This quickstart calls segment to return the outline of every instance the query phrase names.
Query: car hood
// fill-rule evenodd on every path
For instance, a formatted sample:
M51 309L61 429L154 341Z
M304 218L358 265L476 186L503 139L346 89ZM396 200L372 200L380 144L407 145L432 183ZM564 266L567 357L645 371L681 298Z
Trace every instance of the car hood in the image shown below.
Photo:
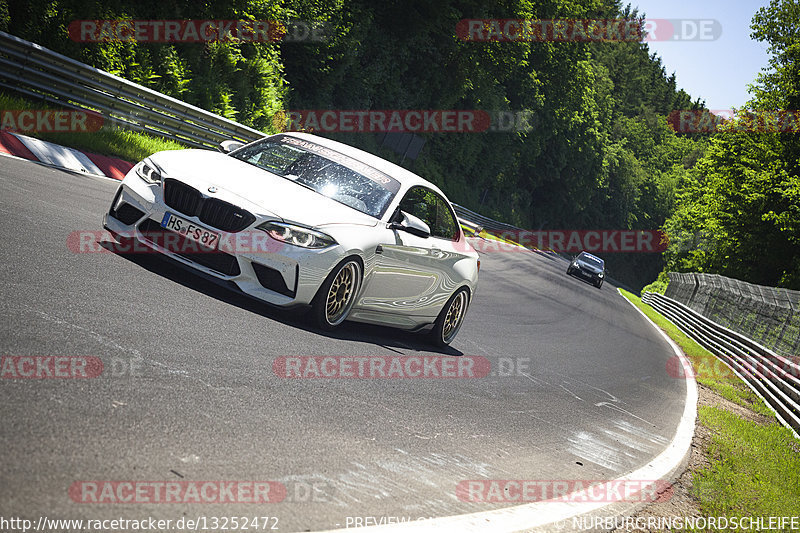
M215 197L242 207L257 214L279 218L291 222L317 227L335 224L350 224L374 226L380 221L374 218L284 178L224 154L208 150L188 149L160 152L148 158L161 169L164 177L177 179L197 189L205 196ZM209 193L209 187L217 187L216 193Z

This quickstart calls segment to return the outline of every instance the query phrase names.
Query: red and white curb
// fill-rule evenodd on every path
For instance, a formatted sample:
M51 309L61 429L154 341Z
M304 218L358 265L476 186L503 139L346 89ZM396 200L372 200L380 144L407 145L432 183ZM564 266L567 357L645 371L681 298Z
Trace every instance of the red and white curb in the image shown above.
M134 164L121 159L104 156L64 146L4 130L0 130L0 155L7 155L42 163L49 166L71 171L118 180L122 180Z

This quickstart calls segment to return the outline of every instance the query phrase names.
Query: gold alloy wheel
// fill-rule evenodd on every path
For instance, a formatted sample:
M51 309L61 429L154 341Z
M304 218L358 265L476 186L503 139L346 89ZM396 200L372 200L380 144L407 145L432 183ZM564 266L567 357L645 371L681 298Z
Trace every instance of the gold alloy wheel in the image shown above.
M447 312L442 329L442 339L448 344L456 335L460 327L467 310L468 300L468 295L466 291L461 290L452 302Z
M360 281L360 268L357 262L351 261L342 267L336 275L329 289L326 301L326 319L329 324L333 325L337 325L343 321L353 304Z

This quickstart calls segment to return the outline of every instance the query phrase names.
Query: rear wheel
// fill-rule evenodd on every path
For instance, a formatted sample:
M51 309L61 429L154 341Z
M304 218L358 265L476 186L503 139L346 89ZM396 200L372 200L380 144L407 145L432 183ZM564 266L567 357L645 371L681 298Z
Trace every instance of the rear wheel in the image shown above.
M360 288L362 277L362 270L361 263L353 257L340 263L331 273L320 288L312 305L312 314L317 325L322 329L331 330L343 322L347 317L354 303Z
M434 344L441 347L449 345L456 336L462 324L468 308L470 298L468 290L464 286L452 295L440 313L431 332L431 339Z

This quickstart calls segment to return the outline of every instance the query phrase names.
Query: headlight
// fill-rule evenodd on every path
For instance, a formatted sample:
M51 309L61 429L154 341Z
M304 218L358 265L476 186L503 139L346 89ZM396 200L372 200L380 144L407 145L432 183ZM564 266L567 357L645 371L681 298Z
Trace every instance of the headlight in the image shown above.
M266 232L274 239L289 244L305 248L320 249L328 247L338 243L328 235L318 231L289 224L277 222L266 222L256 227Z
M602 278L603 276L604 278L604 272L601 272L597 275Z
M162 178L160 169L148 159L146 159L136 165L136 173L142 180L150 184L160 184Z

